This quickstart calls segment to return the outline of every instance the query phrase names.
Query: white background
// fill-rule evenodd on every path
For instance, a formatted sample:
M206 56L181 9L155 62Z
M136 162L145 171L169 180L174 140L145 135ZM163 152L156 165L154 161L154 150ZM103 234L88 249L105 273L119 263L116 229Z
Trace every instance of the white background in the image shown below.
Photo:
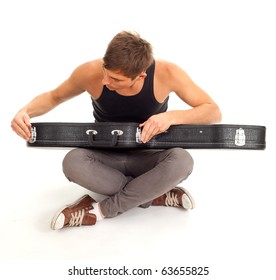
M10 0L0 2L0 31L1 141L1 200L0 247L1 273L6 273L5 280L28 276L32 279L47 279L51 277L68 280L67 270L74 265L80 267L142 267L160 271L163 266L210 266L210 275L187 279L275 279L275 211L275 140L275 113L274 102L276 90L275 81L276 50L275 35L275 6L273 1L239 0L225 1L207 0L134 1L120 0L91 1L85 0L26 1ZM267 131L267 147L266 151L208 150L190 150L195 160L195 170L183 185L195 196L197 207L189 212L168 208L134 209L116 218L102 221L95 226L53 231L48 226L55 211L64 204L72 202L87 191L67 181L62 173L61 162L67 150L35 149L26 148L24 141L15 135L10 128L10 123L16 112L36 95L56 87L81 63L103 56L108 42L121 30L136 30L153 45L155 56L177 63L191 76L193 80L211 95L220 106L223 113L223 123L266 125ZM32 121L93 121L91 103L87 93ZM184 279L180 276L162 277L157 273L153 276L136 279ZM172 96L170 102L170 108L185 108L181 102Z

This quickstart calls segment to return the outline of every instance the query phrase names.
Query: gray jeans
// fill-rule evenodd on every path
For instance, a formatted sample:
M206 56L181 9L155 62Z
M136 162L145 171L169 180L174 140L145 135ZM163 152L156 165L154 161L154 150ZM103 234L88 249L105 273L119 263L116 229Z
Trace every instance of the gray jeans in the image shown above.
M63 161L63 171L68 180L94 192L108 196L108 198L100 202L100 207L105 217L113 217L130 209L139 206L148 208L151 204L152 200L169 191L189 176L193 168L193 160L190 154L185 150L181 148L173 148L165 150L146 149L144 150L101 150L77 148L70 151L65 157Z

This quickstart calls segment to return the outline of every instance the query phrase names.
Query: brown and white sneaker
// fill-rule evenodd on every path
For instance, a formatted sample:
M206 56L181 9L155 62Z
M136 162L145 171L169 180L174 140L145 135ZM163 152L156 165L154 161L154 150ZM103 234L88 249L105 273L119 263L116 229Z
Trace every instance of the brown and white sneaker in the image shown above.
M86 194L73 203L69 205L67 205L60 209L54 216L51 222L51 229L55 230L60 229L66 227L72 227L86 225L93 225L95 224L97 219L95 215L88 212L93 209L92 203L96 202L93 198Z
M185 208L183 209L189 210L193 209L195 206L195 204L194 200L189 192L185 189L181 187L176 187L174 188L168 192L153 200L152 205L155 206L167 206Z

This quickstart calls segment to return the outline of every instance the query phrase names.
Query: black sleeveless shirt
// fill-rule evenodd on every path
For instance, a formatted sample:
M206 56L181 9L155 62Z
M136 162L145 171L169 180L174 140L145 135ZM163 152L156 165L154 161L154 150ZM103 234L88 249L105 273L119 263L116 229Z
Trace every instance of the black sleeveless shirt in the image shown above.
M155 67L155 62L146 71L147 75L144 81L143 87L139 93L135 95L131 96L124 96L119 94L115 91L111 91L104 85L103 90L101 96L96 100L92 98L92 103L94 110L93 114L96 121L101 122L134 122L141 123L148 119L152 115L164 112L167 110L169 96L163 103L159 103L155 98L153 88L154 75Z

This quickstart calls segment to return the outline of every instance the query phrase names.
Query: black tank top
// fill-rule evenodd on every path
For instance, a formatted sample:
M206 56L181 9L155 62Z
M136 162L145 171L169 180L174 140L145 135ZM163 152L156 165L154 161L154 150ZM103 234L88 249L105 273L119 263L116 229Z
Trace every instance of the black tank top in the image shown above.
M155 98L153 90L154 73L155 67L155 62L146 70L147 76L144 80L143 88L141 90L138 94L131 96L124 96L119 94L115 91L111 91L104 85L103 90L101 96L96 100L92 99L92 103L94 110L93 114L96 121L103 122L134 122L141 123L148 119L152 115L164 112L167 110L169 96L163 103L159 103Z

